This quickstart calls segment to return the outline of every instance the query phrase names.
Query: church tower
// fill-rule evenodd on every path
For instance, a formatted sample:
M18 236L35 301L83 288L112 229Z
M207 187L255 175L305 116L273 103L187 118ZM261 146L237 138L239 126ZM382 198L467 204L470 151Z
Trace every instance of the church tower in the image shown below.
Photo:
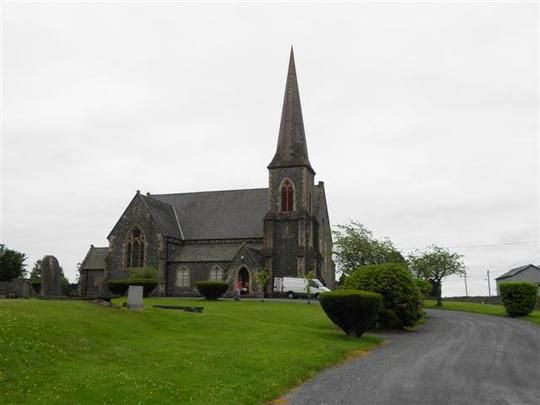
M314 171L309 160L300 101L293 50L291 49L290 57L276 153L268 166L269 172L269 208L264 221L264 239L263 252L265 259L265 266L272 277L302 277L309 271L313 271L317 277L320 273L320 258L318 252L318 223L314 216Z

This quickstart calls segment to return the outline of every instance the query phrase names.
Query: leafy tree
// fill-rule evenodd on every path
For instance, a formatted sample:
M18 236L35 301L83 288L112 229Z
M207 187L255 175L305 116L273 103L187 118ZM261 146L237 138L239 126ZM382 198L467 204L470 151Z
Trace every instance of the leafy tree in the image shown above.
M9 281L16 278L26 276L25 263L24 263L27 258L25 254L14 250L8 249L4 244L0 244L0 281Z
M265 287L269 279L269 275L267 271L266 270L262 270L255 274L255 280L259 288L261 296L261 302L264 302L264 293Z
M39 259L34 263L34 265L30 273L30 279L35 280L40 279L41 277L41 265L42 261L43 260Z
M431 295L437 298L437 305L442 306L441 289L442 280L447 277L456 274L460 275L465 273L466 268L462 260L462 256L457 253L449 251L448 249L433 245L430 245L424 252L416 251L408 256L409 268L418 278L424 279L430 282L432 288Z
M349 224L336 226L338 229L333 231L334 241L334 252L337 263L341 271L348 275L361 266L388 263L406 263L405 259L388 238L380 239L375 238L372 232L359 222L351 221Z
M315 275L313 271L309 271L305 276L305 278L307 282L306 287L306 291L308 300L308 304L311 304L310 300L311 296L311 292L312 282L315 277Z

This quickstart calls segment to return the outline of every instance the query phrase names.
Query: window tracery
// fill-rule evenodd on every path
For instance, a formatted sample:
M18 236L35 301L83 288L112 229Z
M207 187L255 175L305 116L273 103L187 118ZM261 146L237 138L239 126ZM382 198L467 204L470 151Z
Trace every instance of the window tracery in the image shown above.
M145 239L144 234L138 226L135 226L129 234L126 243L126 264L127 268L144 267L145 251Z
M294 210L294 187L293 182L286 178L281 187L281 212L289 212Z

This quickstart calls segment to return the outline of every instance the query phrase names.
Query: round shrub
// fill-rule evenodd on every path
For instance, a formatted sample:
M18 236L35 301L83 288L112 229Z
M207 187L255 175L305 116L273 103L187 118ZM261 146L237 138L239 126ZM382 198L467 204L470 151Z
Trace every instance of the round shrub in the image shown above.
M228 284L226 282L218 281L202 281L196 283L196 287L199 293L203 296L208 300L216 300L220 297L226 292L228 288Z
M127 291L129 287L129 283L125 280L109 280L107 283L109 289L111 293L120 295L124 296Z
M355 337L359 337L373 325L382 307L382 296L378 293L356 290L337 290L332 292L327 292L319 294L320 305L326 314L334 324L338 325L348 336Z
M531 313L534 309L536 304L538 287L532 283L522 282L506 282L500 284L499 287L503 304L508 315L512 317L521 316L525 316Z
M344 287L348 289L355 289L376 292L383 296L383 308L379 316L378 321L381 327L395 328L412 327L423 316L422 305L422 295L411 274L404 265L391 263L376 265L362 266L357 269L346 279Z
M157 286L158 284L158 280L152 279L148 279L142 278L144 279L131 279L127 280L128 288L130 284L131 285L138 286L142 286L143 288L143 295L144 297L148 297Z

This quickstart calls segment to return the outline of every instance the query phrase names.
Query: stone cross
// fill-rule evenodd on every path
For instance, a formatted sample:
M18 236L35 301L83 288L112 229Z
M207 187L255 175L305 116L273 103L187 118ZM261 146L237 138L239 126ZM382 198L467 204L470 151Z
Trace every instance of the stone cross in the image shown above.
M58 260L53 256L48 255L42 258L41 265L41 296L61 296L60 268Z

